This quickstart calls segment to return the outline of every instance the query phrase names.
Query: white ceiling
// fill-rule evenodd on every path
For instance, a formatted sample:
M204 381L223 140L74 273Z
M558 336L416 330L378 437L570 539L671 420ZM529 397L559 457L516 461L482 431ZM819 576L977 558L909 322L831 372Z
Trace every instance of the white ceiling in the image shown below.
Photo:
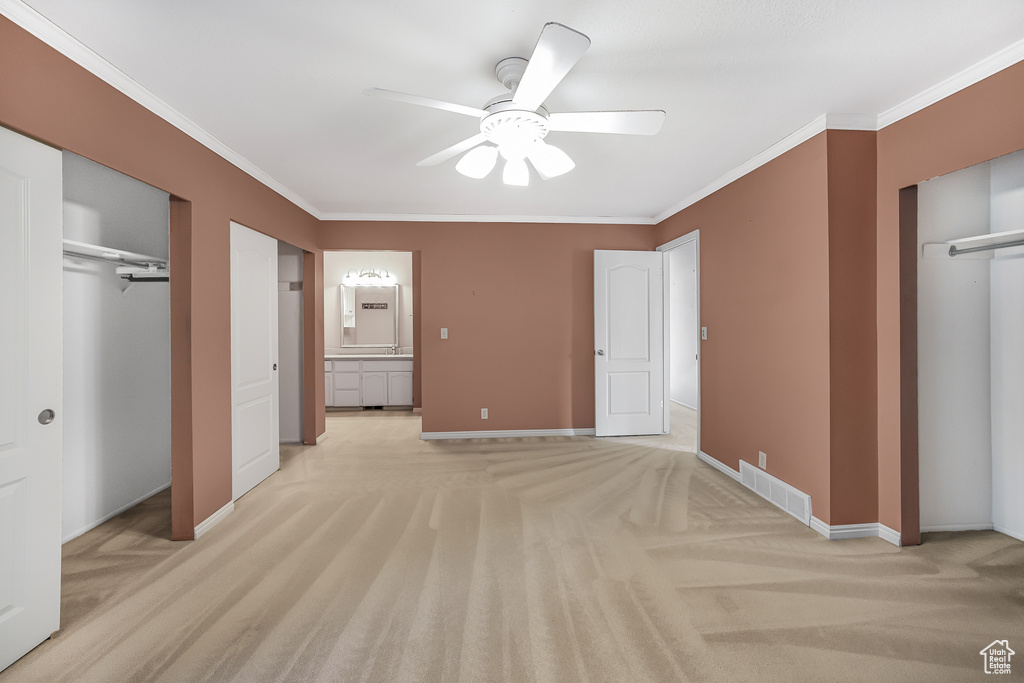
M29 5L259 170L288 195L319 217L484 216L512 219L608 217L633 222L649 222L823 114L879 115L1024 39L1024 3L1019 0L495 0L179 0L172 2L129 0L25 0ZM494 64L506 56L529 56L545 21L559 21L590 36L592 47L545 103L550 110L663 109L668 113L663 130L654 137L551 133L547 140L565 149L578 165L570 174L543 182L534 173L529 188L503 186L498 172L479 182L456 173L454 159L436 167L416 167L415 162L479 131L474 118L363 96L365 87L392 89L478 107L504 90L494 76ZM7 9L19 0L2 0Z

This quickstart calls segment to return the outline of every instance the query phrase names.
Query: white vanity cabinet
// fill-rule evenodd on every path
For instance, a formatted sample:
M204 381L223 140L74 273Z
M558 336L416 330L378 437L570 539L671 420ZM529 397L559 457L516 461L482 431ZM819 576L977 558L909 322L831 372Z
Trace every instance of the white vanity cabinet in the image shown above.
M412 406L412 359L382 358L347 360L325 360L325 381L327 406Z

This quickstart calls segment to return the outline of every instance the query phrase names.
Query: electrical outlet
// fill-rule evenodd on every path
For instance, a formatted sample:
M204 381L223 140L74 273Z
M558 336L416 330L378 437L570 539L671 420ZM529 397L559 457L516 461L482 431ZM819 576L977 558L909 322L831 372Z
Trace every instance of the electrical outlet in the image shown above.
M441 339L443 340L448 339L448 328L444 327L442 328L441 329Z
M762 469L766 469L766 453L759 451L758 458L758 466Z
M482 408L481 411L481 419L488 419L488 409L486 408Z

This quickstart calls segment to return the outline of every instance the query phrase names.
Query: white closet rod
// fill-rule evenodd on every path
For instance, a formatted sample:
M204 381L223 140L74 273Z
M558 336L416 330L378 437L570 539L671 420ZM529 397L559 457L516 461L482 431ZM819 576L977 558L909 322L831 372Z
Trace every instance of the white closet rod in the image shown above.
M973 247L959 248L954 245L950 246L949 251L949 256L953 257L958 255L981 251L992 250L1017 246L1024 246L1024 238L1012 241L985 245Z

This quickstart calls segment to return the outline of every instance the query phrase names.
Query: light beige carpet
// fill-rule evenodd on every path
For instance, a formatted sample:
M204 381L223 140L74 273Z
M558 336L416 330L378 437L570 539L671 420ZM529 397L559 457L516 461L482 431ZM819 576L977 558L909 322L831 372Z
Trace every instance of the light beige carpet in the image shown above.
M984 678L980 650L995 639L1006 639L1019 654L1014 677L1024 676L1024 544L994 531L927 535L923 546L899 549L877 538L832 543L688 454L609 440L565 438L420 442L418 418L404 413L331 414L327 440L318 447L285 449L281 471L238 501L234 512L197 542L169 542L167 495L161 495L64 546L64 630L0 675L0 681L575 681L959 681Z

